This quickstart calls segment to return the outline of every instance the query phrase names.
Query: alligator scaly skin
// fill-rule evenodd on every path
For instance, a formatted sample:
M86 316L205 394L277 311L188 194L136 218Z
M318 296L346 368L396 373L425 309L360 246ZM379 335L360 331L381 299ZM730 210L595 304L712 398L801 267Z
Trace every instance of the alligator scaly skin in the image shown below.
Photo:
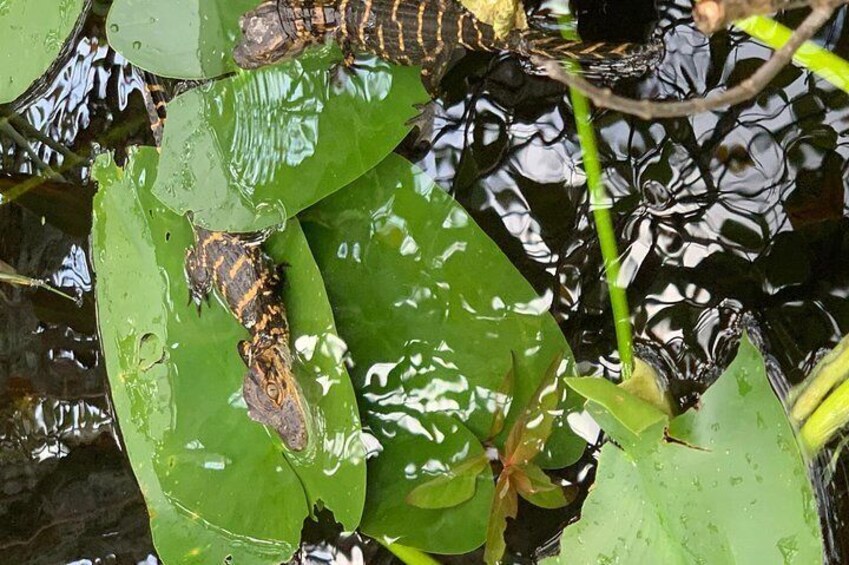
M658 44L647 44L569 41L555 35L531 30L514 30L499 39L492 27L479 20L455 0L340 0L324 3L311 0L267 0L243 16L241 23L243 38L234 51L234 58L241 67L252 68L296 56L308 45L335 40L347 55L358 53L372 54L387 61L403 65L421 65L424 84L434 94L439 80L453 58L465 51L508 51L524 57L538 55L559 60L571 60L581 63L596 64L607 61L635 61L635 70L644 69L644 63L660 54Z
M274 427L287 446L294 451L301 451L307 444L307 408L292 371L292 358L289 343L290 337L285 307L280 298L280 277L270 259L261 252L259 238L224 232L210 231L194 225L195 245L187 250L185 265L192 299L200 306L214 289L230 311L251 334L251 340L239 342L239 350L249 370L244 380L243 395L248 407L249 416L257 422Z

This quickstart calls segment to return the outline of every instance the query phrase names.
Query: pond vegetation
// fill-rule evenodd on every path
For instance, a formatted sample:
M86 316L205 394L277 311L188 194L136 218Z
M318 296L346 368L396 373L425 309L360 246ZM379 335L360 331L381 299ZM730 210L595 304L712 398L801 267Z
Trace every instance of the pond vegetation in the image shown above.
M623 253L620 217L636 198L663 216L663 201L685 175L700 174L676 158L674 148L654 156L655 177L623 197L621 174L605 172L606 162L638 160L647 143L602 151L597 140L619 126L608 114L594 115L579 86L547 95L568 106L572 123L556 125L569 138L577 198L586 203L577 250L598 255L595 289L583 308L598 313L593 335L568 341L554 296L521 266L536 245L527 233L504 244L455 186L440 185L442 168L480 179L488 148L503 136L485 123L471 135L483 155L474 161L439 159L440 137L421 130L431 151L417 163L414 124L450 122L450 94L445 95L446 116L419 115L429 99L418 69L363 57L344 73L330 70L344 59L337 44L319 46L292 60L249 72L236 68L231 54L240 37L239 18L256 0L230 2L117 0L105 2L10 0L0 5L0 50L1 132L22 148L36 174L4 184L0 206L39 210L31 196L61 193L71 174L96 184L90 224L65 230L88 241L96 285L75 293L0 262L0 283L46 289L68 308L86 308L85 292L94 292L99 347L123 447L144 500L154 551L163 563L278 563L303 557L305 523L319 521L376 541L406 564L458 559L495 563L531 559L549 563L819 563L840 555L840 516L835 518L823 476L839 470L841 431L849 419L847 341L823 355L849 325L830 328L829 338L810 346L784 341L805 352L807 379L783 377L757 318L735 307L740 320L721 329L733 343L713 365L715 382L682 392L681 385L693 377L638 340L651 304L634 301L632 260L640 237ZM303 450L288 449L276 432L249 419L241 389L246 369L236 345L249 334L218 300L198 313L184 275L186 251L193 243L192 223L216 231L263 234L263 250L286 274L280 293L288 315L294 375L308 407L308 442ZM18 109L62 58L91 11L103 19L109 47L150 78L175 79L178 93L169 101L161 147L137 141L146 124L110 123L89 153L73 152L39 129L22 125ZM840 158L834 227L804 215L798 228L815 247L818 236L834 239L832 257L846 259L846 128L810 136ZM812 88L829 89L824 99L846 108L847 62L810 42L795 55ZM521 3L464 4L501 34L527 25ZM537 529L534 512L554 512L554 537L528 555L511 548L511 526ZM708 249L720 240L772 250L752 226L730 220L698 243ZM797 36L760 14L740 23L739 28L777 50ZM751 156L730 146L724 158L732 176L751 166ZM661 129L698 151L700 143L659 120L646 127ZM534 112L516 121L521 128L549 128ZM568 218L547 204L539 212L565 227ZM63 156L50 161L31 148L38 143ZM551 163L517 159L510 165L525 170ZM559 265L542 269L567 290ZM679 324L667 333L700 335L695 327ZM826 109L818 107L810 125L815 131ZM509 113L509 104L493 105L490 114ZM497 191L482 209L499 209ZM698 302L695 291L672 306ZM772 261L805 261L790 252ZM764 255L747 255L764 272ZM587 346L607 348L593 361ZM25 39L31 47L23 57L16 45ZM802 381L788 396L788 380ZM566 276L584 280L575 266Z

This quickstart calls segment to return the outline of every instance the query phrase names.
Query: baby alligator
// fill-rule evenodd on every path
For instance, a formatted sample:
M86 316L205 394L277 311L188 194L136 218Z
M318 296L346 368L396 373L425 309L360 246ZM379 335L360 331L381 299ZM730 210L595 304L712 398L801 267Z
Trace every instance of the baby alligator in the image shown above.
M239 342L239 351L249 370L243 382L243 396L247 404L249 416L255 421L274 427L286 445L294 451L301 451L307 444L307 414L305 402L292 372L292 358L289 345L289 332L285 308L279 296L280 278L270 259L261 252L259 237L210 231L194 225L195 245L187 251L185 265L190 291L190 300L194 300L200 311L201 303L214 288L230 311L251 334L251 339Z
M421 65L423 83L432 95L438 94L439 81L450 63L465 50L490 51L508 51L526 58L535 55L561 60L571 60L581 63L602 64L621 74L641 73L662 54L662 47L657 44L613 43L570 41L553 34L527 30L514 30L497 39L493 28L479 20L455 0L340 0L323 2L319 0L267 0L243 16L241 22L243 38L232 53L236 62L242 68L254 68L297 56L308 46L336 39L350 63L354 52L373 54L387 61L404 65Z

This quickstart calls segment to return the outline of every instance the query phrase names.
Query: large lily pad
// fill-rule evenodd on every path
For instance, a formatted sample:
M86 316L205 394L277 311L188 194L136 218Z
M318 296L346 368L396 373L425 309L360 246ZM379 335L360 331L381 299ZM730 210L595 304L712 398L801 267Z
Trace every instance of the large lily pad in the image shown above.
M189 223L157 202L150 191L156 175L157 152L149 147L133 152L124 171L101 156L93 173L101 186L94 204L93 255L98 278L97 293L98 321L112 395L128 455L150 511L154 543L163 561L176 563L189 561L219 563L229 554L235 563L277 563L290 557L299 543L301 526L312 504L320 499L349 530L358 525L364 497L364 468L355 400L343 366L337 362L341 350L318 272L296 222L274 242L274 251L293 265L287 293L297 361L295 371L316 422L309 447L296 457L286 453L277 434L248 419L240 389L245 368L236 351L236 343L247 334L224 308L215 303L200 316L186 304L187 291L182 264L185 247L192 242Z
M0 104L11 102L17 98L38 78L46 71L60 52L78 20L85 4L84 0L7 0L0 3L0 87Z
M489 436L495 412L503 405L500 389L516 355L516 373L513 401L504 432L496 441L501 444L513 421L529 401L553 359L561 352L573 363L568 346L542 299L462 208L415 167L394 154L356 182L301 214L305 231L328 288L340 332L349 344L354 364L352 375L364 411L388 453L400 453L396 442L412 442L410 429L428 430L433 414L447 415L464 424L480 442ZM403 536L398 542L430 551L446 553L477 547L485 537L485 520L469 520L459 507L445 509L437 521L432 511L396 501L393 493L405 490L404 496L422 480L407 481L393 468L401 455L377 456L371 467L365 526L370 535ZM539 462L549 467L564 467L577 459L586 445L565 426L565 414L573 404L567 404ZM432 456L435 466L446 465L441 448L452 452L453 448L420 441L415 454L407 452L405 456L425 460ZM396 418L404 413L407 425L382 436L383 422ZM465 545L448 541L463 531ZM463 504L478 505L474 498Z
M138 67L166 77L190 79L202 79L213 78L234 70L232 51L240 36L239 17L258 4L258 0L114 0L107 18L107 38L111 46Z
M692 410L672 420L668 433L679 442L664 442L661 433L644 433L639 444L625 442L626 450L609 443L603 447L599 462L598 482L585 502L581 520L566 529L561 542L561 555L548 563L769 563L818 564L823 562L823 545L815 499L804 462L782 406L769 385L761 355L745 336L735 360L703 397L698 410Z
M233 231L251 231L277 224L347 184L381 161L410 130L404 123L416 113L413 104L426 99L416 69L396 67L375 60L372 66L336 81L327 69L339 52L327 48L320 54L262 70L242 74L178 96L168 107L169 117L165 130L160 171L153 193L176 212L195 211L195 220L208 228Z

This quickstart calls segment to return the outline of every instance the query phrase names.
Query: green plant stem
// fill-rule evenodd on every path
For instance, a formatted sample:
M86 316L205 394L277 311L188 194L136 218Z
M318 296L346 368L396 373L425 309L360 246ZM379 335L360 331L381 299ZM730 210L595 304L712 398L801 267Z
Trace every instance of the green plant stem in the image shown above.
M39 156L32 148L27 140L22 136L7 122L0 122L0 130L10 137L13 141L27 153L34 164L46 173L48 177L61 181L67 181L63 176L55 171L46 163Z
M619 258L610 210L611 205L602 181L594 130L591 123L589 104L585 96L571 88L571 97L582 151L590 198L590 204L599 239L614 319L614 324L621 365L622 381L629 379L633 370L633 354L630 316L625 289L619 285Z
M811 415L802 427L799 435L801 442L807 453L811 455L815 454L830 441L834 434L849 422L849 381L842 384L824 400Z
M24 286L34 288L40 288L69 300L75 303L79 300L51 286L43 281L12 273L5 272L0 269L0 282L21 286Z
M72 161L72 165L80 164L85 161L62 144L57 142L34 127L23 117L11 110L4 110L0 109L0 114L5 114L4 118L0 119L0 123L6 122L13 126L18 130L44 144Z
M849 336L845 336L840 343L817 364L806 379L793 392L790 399L792 404L790 412L791 418L796 424L800 424L822 405L824 398L836 387L849 378Z
M407 565L440 565L440 563L429 555L417 549L395 543L387 543L377 540L400 560Z
M817 74L827 81L844 91L849 93L849 62L826 50L811 41L806 41L793 56L793 60L798 64ZM792 30L769 18L762 16L753 16L734 23L734 26L744 31L759 41L774 49L780 49L789 39L792 34Z

